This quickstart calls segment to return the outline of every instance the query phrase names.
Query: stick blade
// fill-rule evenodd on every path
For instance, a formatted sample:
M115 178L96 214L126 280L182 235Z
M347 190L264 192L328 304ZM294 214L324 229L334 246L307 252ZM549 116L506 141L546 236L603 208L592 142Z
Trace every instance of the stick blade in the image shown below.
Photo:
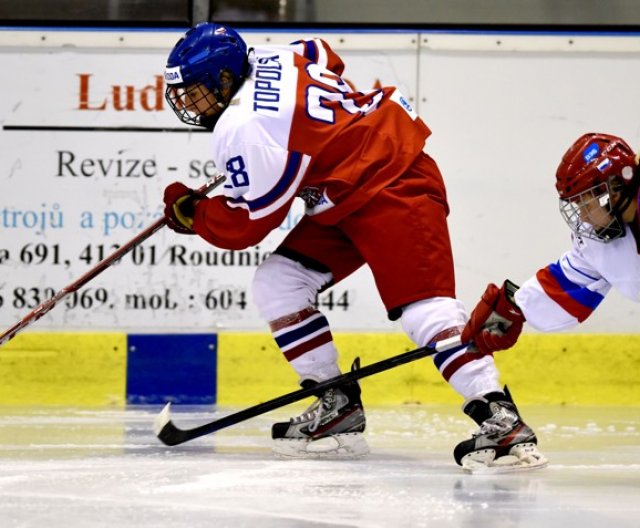
M176 427L171 420L171 404L169 401L156 418L154 425L154 432L159 439L167 446L174 446L182 443L190 439L184 432Z

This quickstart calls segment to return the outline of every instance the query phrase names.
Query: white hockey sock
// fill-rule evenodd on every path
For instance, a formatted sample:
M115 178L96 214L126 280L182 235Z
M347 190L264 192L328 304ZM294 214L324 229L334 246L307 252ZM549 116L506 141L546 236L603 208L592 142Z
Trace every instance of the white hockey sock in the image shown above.
M337 362L337 351L333 341L328 321L324 315L317 310L306 309L298 313L288 317L286 322L272 322L273 336L285 356L302 380L309 379L320 381L339 375L340 371Z

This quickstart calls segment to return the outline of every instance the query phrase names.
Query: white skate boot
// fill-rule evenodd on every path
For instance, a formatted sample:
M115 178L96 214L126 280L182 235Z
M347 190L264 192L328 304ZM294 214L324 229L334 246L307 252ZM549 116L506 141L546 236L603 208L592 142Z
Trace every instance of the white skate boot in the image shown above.
M454 459L468 473L496 473L540 468L546 466L548 461L537 447L537 439L534 431L521 420L516 407L506 386L503 393L499 392L489 393L480 398L474 398L466 403L463 410L480 426L471 439L464 441L457 445L454 451Z
M272 437L274 441L273 451L277 456L291 458L358 458L369 453L368 445L362 433L365 429L366 421L360 397L360 388L355 381L336 388L330 389L320 394L317 400L301 415L293 418L288 422L275 423L272 427ZM305 389L315 383L306 379L302 384Z

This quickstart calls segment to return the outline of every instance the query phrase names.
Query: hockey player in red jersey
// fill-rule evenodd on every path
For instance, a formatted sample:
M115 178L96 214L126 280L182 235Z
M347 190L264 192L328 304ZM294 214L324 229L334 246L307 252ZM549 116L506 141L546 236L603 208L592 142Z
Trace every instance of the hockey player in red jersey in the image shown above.
M449 211L444 183L435 161L422 151L430 131L397 88L388 87L357 93L342 78L343 60L320 38L295 42L291 45L248 48L242 38L231 28L205 22L187 32L170 54L165 72L167 100L182 122L212 129L212 159L227 176L223 195L207 198L176 182L165 188L165 213L168 225L180 233L195 233L219 248L240 249L256 244L283 222L296 196L304 201L306 214L271 256L258 267L251 287L257 308L270 327L277 343L305 388L340 374L336 349L326 317L312 305L317 293L345 278L366 263L370 267L390 320L400 320L405 331L419 346L459 334L468 319L464 307L455 297L453 261L446 218ZM357 382L318 394L318 399L304 414L273 426L274 451L284 456L338 455L359 456L369 451L363 434L366 419ZM438 353L433 359L441 374L464 399L482 398L493 403L484 407L481 422L495 419L505 405L516 409L498 382L498 373L491 355L468 354L465 350ZM540 465L544 460L535 448L536 438L532 430L520 422L516 434L504 434L494 442L496 455L521 454L514 462L515 466ZM467 454L455 449L457 463Z
M584 321L589 317L612 288L633 301L640 302L640 169L637 156L622 138L604 133L587 133L578 138L563 156L556 173L556 188L559 194L561 214L572 231L572 248L563 254L559 260L541 269L519 288L507 280L500 289L496 284L489 284L463 332L462 340L472 340L482 355L510 348L517 342L525 321L538 330L548 332L570 328Z

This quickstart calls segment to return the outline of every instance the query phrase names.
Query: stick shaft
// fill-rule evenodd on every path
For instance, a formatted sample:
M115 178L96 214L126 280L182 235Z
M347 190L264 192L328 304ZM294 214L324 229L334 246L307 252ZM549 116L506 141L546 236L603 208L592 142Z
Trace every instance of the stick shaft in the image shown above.
M166 219L162 217L115 251L106 257L74 282L64 287L52 297L43 302L18 322L0 335L0 346L10 340L22 330L39 319L54 308L56 304L70 294L78 290L146 240L166 225ZM218 176L204 184L197 192L203 194L208 193L220 184L226 177Z
M66 286L59 291L51 298L43 302L21 320L3 333L0 337L0 346L11 339L22 330L43 316L55 307L57 303L63 299L68 295L78 290L134 248L150 237L165 225L165 219L161 218L124 245L105 258L74 282Z
M292 392L192 429L184 430L178 429L169 421L157 434L158 438L168 445L176 445L217 431L254 417L306 398L328 389L391 369L404 364L447 350L460 350L468 345L460 343L459 335L436 343L394 356L349 372L322 382L310 388L302 389Z

